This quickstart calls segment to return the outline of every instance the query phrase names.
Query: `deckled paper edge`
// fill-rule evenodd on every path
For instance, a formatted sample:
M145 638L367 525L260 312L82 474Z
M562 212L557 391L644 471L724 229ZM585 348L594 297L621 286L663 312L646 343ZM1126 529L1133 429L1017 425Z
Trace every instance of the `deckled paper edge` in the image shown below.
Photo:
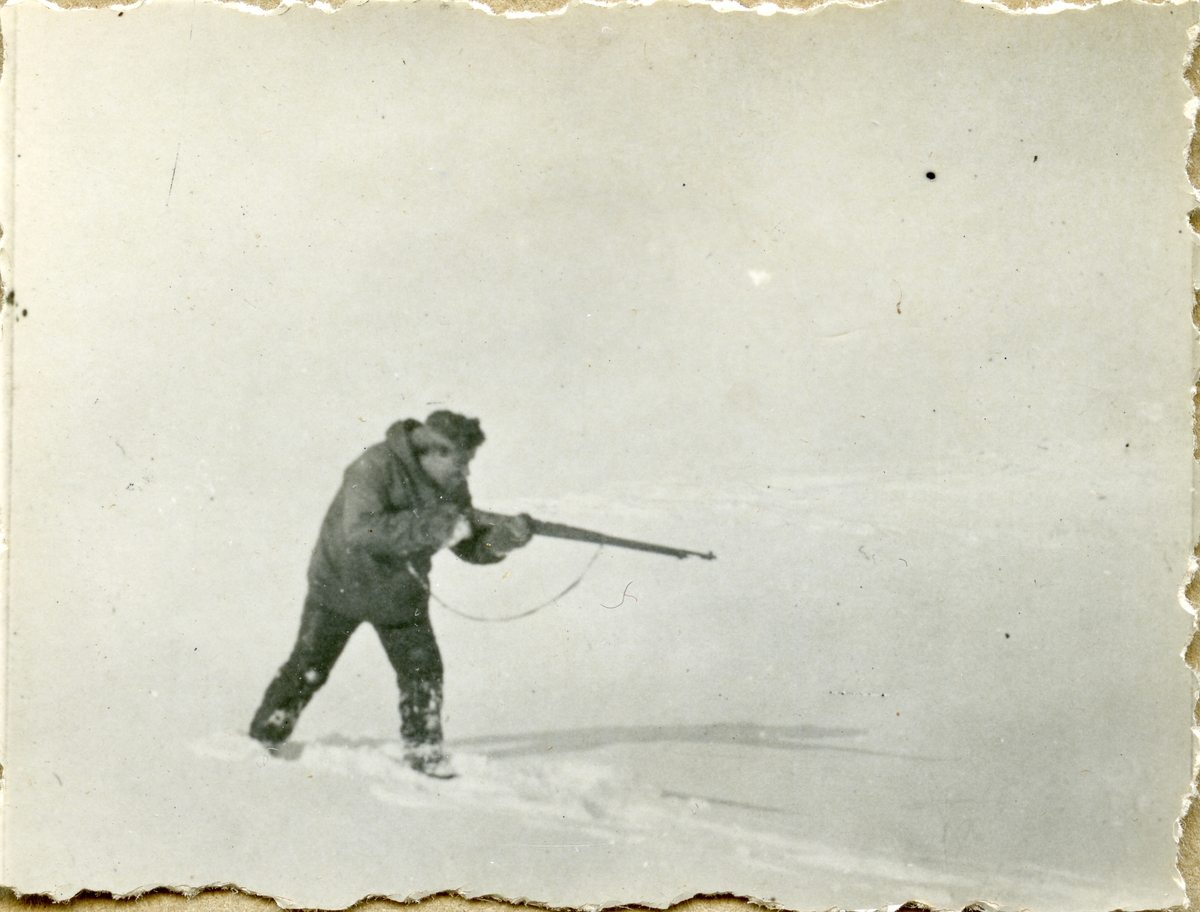
M282 908L301 908L282 897L265 897L227 883L202 887L150 886L121 895L79 889L71 899L59 902L44 895L22 894L0 885L0 912L24 912L52 906L71 912L124 912L121 907L137 903L129 912L269 912ZM12 405L12 336L17 303L11 281L15 260L14 244L5 227L11 224L13 163L0 161L0 199L0 449L0 632L8 629L8 521L11 499ZM751 912L786 909L777 903L731 895L682 896L661 905L602 903L573 907L555 906L530 900L447 892L407 896L368 897L346 908L355 912L395 912L401 906L419 906L419 912L504 912L533 909L597 912L604 910L670 909L674 912ZM573 2L599 6L648 6L658 1L710 6L715 12L750 12L762 15L809 13L834 4L868 8L886 0L453 0L489 15L518 18L565 14ZM1200 908L1200 746L1193 743L1192 783L1175 824L1178 879L1185 891L1186 904L1157 912L1182 912ZM1188 213L1192 239L1193 331L1193 516L1200 508L1200 380L1195 380L1200 358L1200 208L1199 204ZM1181 656L1193 674L1193 738L1200 741L1200 542L1195 542L1179 595L1181 606L1193 616L1193 634ZM1189 50L1180 73L1192 92L1184 112L1191 124L1185 167L1195 200L1200 204L1200 24L1189 28ZM1122 0L963 0L1014 14L1050 14L1108 5ZM231 6L250 14L269 15L298 4L331 13L366 0L204 0ZM10 118L0 126L0 140L11 142L13 134L10 71L7 37L0 33L0 109ZM36 0L47 7L63 10L131 9L155 0ZM7 636L0 636L0 798L4 787L4 733L7 716ZM872 912L939 912L921 902L909 901ZM973 901L960 912L1011 912L988 901ZM1123 0L1158 6L1186 6L1194 0ZM804 912L846 912L839 907ZM23 0L4 0L3 6Z
M573 3L600 6L649 6L656 2L706 5L718 12L752 12L762 15L810 13L830 5L869 7L886 0L452 0L488 14L510 18L527 18L565 13ZM1158 6L1184 6L1193 0L964 0L974 4L1016 14L1051 14L1069 10L1084 10L1117 2L1135 2ZM293 5L305 5L321 11L334 12L347 5L355 5L366 0L205 0L224 4L254 14L272 14ZM36 0L49 7L64 10L81 9L131 9L153 0ZM386 2L415 2L415 0L386 0ZM6 0L10 4L21 0Z
M1178 844L1177 869L1183 883L1189 908L1200 908L1200 800L1200 752L1193 740L1192 784L1176 824L1175 838ZM1195 519L1200 502L1196 496L1197 480L1200 476L1200 393L1196 384L1196 366L1200 364L1200 206L1188 213L1192 244L1193 326L1193 524L1193 536L1197 525ZM1191 132L1186 158L1187 176L1196 200L1200 202L1200 42L1200 26L1193 25L1189 31L1190 49L1184 70L1184 78L1193 94L1184 110L1191 121ZM1193 673L1193 697L1200 698L1200 560L1200 542L1194 542L1187 575L1181 587L1180 602L1193 616L1193 635L1183 654L1183 659ZM1200 737L1200 700L1193 707L1193 739Z

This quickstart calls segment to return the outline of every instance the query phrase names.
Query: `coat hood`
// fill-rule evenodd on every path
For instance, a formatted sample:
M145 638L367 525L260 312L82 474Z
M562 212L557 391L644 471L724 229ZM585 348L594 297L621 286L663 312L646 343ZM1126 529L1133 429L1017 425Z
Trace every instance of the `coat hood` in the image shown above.
M448 501L464 508L471 508L471 501L469 492L465 485L459 492L443 492L423 470L413 447L412 436L413 432L423 427L421 422L411 418L395 422L387 429L385 441L389 451L401 463L416 487L419 499L426 504L432 504L441 501Z

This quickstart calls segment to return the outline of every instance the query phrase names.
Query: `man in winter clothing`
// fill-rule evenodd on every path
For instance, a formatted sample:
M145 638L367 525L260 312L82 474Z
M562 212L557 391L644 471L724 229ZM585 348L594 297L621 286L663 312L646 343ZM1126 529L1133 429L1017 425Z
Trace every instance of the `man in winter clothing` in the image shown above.
M433 553L447 546L461 559L478 564L495 563L531 538L527 517L507 517L492 526L479 523L473 512L467 482L470 460L485 437L477 420L444 410L432 413L423 424L410 418L390 426L385 441L371 447L345 470L344 480L324 520L308 572L308 588L296 646L268 688L249 730L252 737L273 748L288 739L302 711L325 680L353 631L365 620L375 628L396 673L400 694L401 734L408 764L424 774L445 778L455 775L441 744L442 663L428 616L429 574Z

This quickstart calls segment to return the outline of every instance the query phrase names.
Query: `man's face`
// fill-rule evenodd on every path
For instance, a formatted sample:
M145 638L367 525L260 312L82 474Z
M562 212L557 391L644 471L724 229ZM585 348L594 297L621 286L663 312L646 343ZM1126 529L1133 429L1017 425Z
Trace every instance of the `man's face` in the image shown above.
M434 433L437 440L418 457L421 467L438 488L445 492L452 492L464 486L469 474L469 463L474 453L457 448L450 440Z

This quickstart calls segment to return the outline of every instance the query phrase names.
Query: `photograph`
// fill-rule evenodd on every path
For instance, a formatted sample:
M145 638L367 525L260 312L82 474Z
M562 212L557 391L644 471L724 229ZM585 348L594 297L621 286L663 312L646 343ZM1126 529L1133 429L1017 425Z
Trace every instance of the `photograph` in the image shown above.
M0 882L23 896L237 888L292 908L343 909L368 896L410 900L443 893L589 910L731 895L783 910L879 909L900 904L1077 912L1182 906L1176 836L1192 787L1194 677L1182 657L1192 635L1194 283L1187 156L1196 104L1184 75L1198 20L1195 3L1124 3L1018 12L961 0L891 0L790 11L768 4L579 2L539 15L438 0L278 6L163 0L70 10L28 0L0 7L0 230L8 437Z

